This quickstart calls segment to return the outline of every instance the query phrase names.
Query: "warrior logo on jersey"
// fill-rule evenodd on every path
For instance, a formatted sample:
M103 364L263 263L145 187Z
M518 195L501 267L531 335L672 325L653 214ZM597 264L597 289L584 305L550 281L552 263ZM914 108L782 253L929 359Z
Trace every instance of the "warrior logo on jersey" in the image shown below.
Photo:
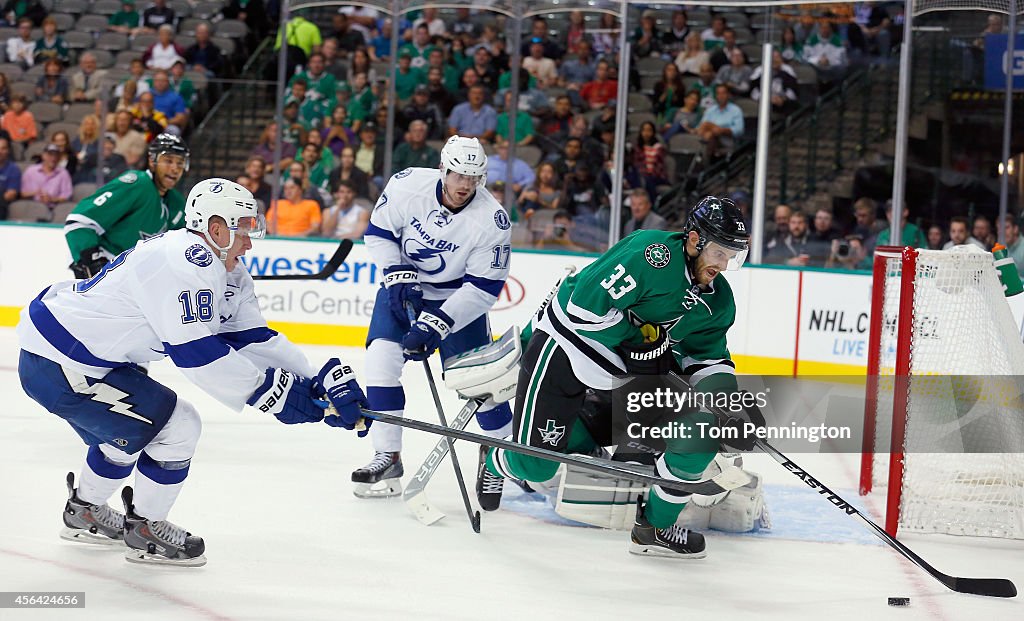
M197 243L192 245L186 249L185 254L186 260L200 267L206 267L212 264L213 260L212 254L209 249L202 245Z
M655 243L648 246L644 251L645 258L650 265L657 269L663 268L669 264L671 257L670 249L665 244L659 243Z
M438 227L443 227L451 223L451 214L446 210L440 210L434 209L428 215L428 219L432 219L433 224Z
M417 266L418 271L427 274L436 274L442 272L446 267L446 263L442 255L445 250L428 247L418 240L410 238L405 240L404 245L404 252Z
M500 210L495 212L494 216L494 220L498 228L502 230L507 230L510 228L511 224L507 215L504 210Z
M565 426L560 426L552 419L548 419L544 428L538 427L537 430L540 434L542 442L556 447L564 435L565 430Z

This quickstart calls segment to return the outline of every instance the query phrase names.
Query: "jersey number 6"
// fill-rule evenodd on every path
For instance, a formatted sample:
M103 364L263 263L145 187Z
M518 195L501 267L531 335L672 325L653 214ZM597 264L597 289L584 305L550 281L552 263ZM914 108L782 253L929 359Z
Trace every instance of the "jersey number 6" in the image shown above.
M601 286L607 290L612 299L618 300L624 295L636 287L636 281L632 276L625 273L625 269L621 264L617 264L614 273L600 282ZM616 282L625 275L621 286L615 287Z

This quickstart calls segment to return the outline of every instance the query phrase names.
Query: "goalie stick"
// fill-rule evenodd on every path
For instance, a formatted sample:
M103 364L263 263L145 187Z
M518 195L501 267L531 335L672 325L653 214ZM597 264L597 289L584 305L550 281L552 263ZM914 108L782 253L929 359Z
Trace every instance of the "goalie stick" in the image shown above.
M408 484L403 494L403 499L409 509L420 522L429 526L444 518L445 514L430 503L425 494L425 488L436 470L449 451L449 438L442 438L428 455L412 479ZM461 430L465 428L484 401L478 399L469 400L452 423L452 428Z
M729 468L708 480L691 482L667 479L656 475L654 468L582 455L567 454L465 431L367 409L362 409L364 417L453 439L457 439L566 464L572 464L581 468L685 492L709 496L726 492L744 486L752 480L750 476L737 467ZM365 428L364 423L356 424L356 429Z
M325 280L333 275L341 266L351 251L353 246L352 240L344 238L332 256L324 266L322 270L314 274L292 274L252 275L253 281L266 281L307 280Z
M450 436L447 440L448 447L451 454L452 463L459 488L472 529L476 533L480 533L480 515L479 511L474 512L469 497L457 455L454 449L454 441ZM440 422L444 429L448 426L428 358L422 361L427 380ZM406 310L410 326L416 323L416 315L411 303L406 302Z
M774 459L785 469L829 501L834 506L849 516L858 517L869 530L902 555L951 590L956 592L995 597L1016 597L1017 589L1011 580L1000 578L970 578L950 576L936 569L904 544L893 537L877 524L766 441L758 437L754 444ZM720 419L730 418L729 414L717 408L711 408L714 415ZM674 373L668 375L689 389L689 384L681 377Z

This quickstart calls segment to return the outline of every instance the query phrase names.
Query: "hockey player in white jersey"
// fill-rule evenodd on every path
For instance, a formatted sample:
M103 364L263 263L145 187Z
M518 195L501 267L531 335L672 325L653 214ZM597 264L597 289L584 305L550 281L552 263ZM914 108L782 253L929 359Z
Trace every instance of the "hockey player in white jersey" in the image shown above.
M446 143L440 154L440 177L436 168L408 168L391 177L373 211L365 238L371 257L384 274L383 284L377 295L367 340L366 373L367 398L371 409L401 416L407 400L399 379L406 360L422 361L439 348L443 360L491 341L487 315L507 279L510 257L511 225L507 212L485 188L488 157L476 139L453 136ZM370 463L352 473L357 497L384 497L401 494L400 478L404 473L400 455L402 444L401 427L377 423L370 431L376 455ZM511 431L511 412L508 404L486 401L477 411L477 421L484 432L495 437L506 437ZM478 471L477 492L483 509L497 509L503 480L482 468ZM410 326L409 306L416 319Z
M239 259L266 230L252 193L234 182L211 178L194 186L185 205L186 228L151 237L122 253L87 280L61 282L45 289L22 313L17 329L21 347L19 373L24 391L47 410L65 419L89 446L76 490L72 472L67 476L69 499L65 508L63 538L87 543L127 545L127 560L195 566L205 564L205 541L166 519L184 483L201 430L200 416L192 405L147 375L138 365L168 357L186 377L229 408L240 412L247 403L287 424L322 421L352 430L366 401L351 369L332 358L317 375L301 351L283 336L269 329L259 310L251 278ZM126 514L111 508L106 501L135 469L134 485L122 493ZM324 419L329 400L338 413Z

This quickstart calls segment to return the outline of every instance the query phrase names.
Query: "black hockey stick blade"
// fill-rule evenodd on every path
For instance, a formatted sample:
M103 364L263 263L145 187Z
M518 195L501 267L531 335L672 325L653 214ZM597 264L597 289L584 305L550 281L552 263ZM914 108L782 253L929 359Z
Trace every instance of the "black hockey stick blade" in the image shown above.
M324 280L332 276L340 267L344 262L353 247L353 242L349 239L343 239L333 255L325 265L321 271L313 274L252 275L253 281L273 281L302 280Z
M434 424L371 410L363 409L363 413L366 418L447 437L504 449L509 451L576 466L585 469L645 483L702 495L714 495L741 487L751 482L751 477L739 468L731 468L707 480L690 482L666 479L656 475L653 468L581 455L567 454ZM356 430L365 429L365 425L361 422L356 425Z
M758 439L755 444L764 452L769 454L787 470L821 495L825 496L832 505L849 515L859 518L873 533L898 552L948 588L956 592L995 597L1009 598L1017 595L1016 587L1010 580L999 578L970 578L950 576L936 569L903 543L893 537L881 527L804 470L783 454L765 441Z

